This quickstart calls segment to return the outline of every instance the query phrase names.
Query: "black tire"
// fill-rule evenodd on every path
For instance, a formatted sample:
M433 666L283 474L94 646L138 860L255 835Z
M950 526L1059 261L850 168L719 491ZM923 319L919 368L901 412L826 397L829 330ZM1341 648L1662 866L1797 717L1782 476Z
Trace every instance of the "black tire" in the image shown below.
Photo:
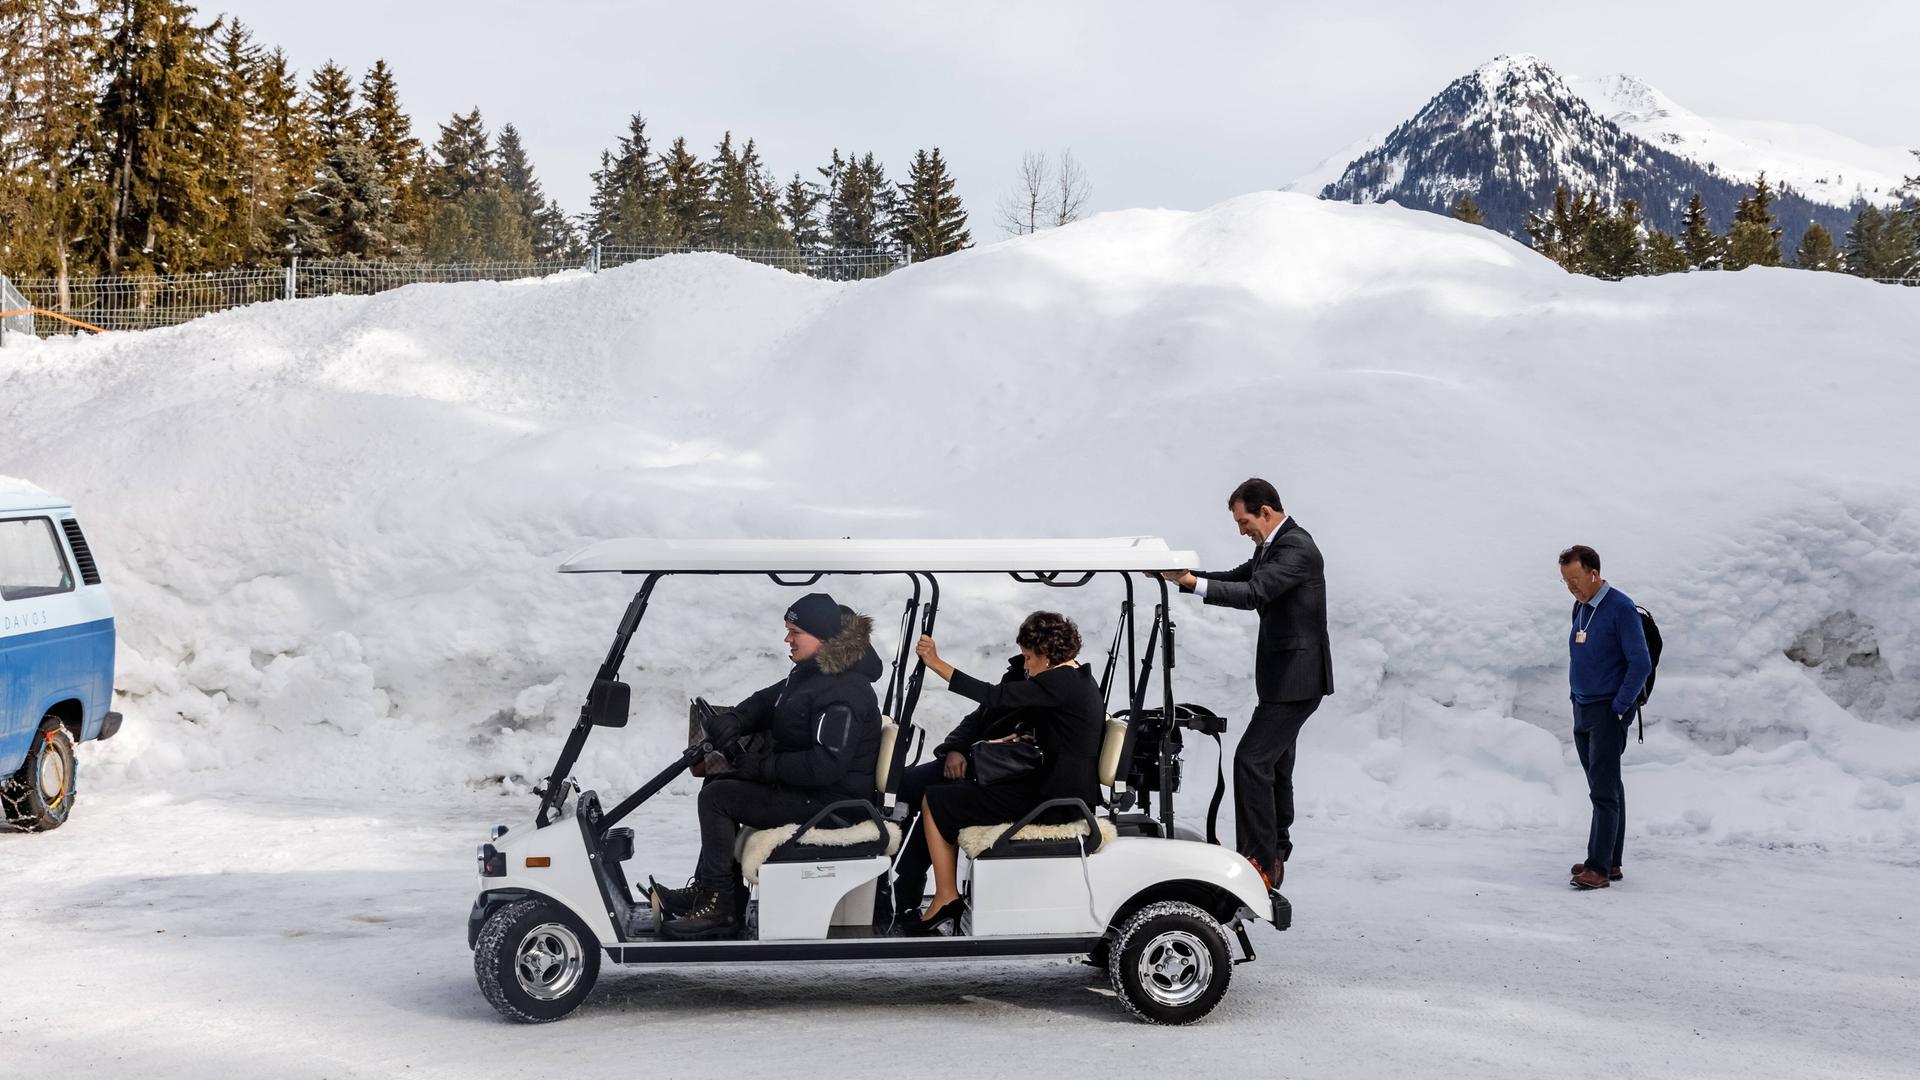
M532 898L507 904L492 913L478 935L474 955L476 977L483 995L505 1017L523 1023L542 1023L560 1019L575 1010L590 993L597 978L601 945L570 911L545 898Z
M22 766L12 777L0 782L0 807L11 825L25 832L45 832L63 825L71 814L74 801L76 760L71 735L56 716L45 717Z
M1212 1011L1226 994L1233 967L1226 938L1218 922L1204 910L1190 903L1171 901L1152 904L1135 913L1121 927L1109 952L1108 971L1111 985L1128 1010L1139 1019L1154 1024L1183 1025L1197 1021Z

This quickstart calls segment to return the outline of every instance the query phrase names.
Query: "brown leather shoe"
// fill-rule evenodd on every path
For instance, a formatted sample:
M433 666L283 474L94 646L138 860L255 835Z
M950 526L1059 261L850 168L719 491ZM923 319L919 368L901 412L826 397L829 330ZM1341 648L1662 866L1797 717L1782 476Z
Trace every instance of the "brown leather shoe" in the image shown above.
M1618 866L1614 866L1608 872L1607 877L1610 882L1617 882L1623 879L1622 867ZM1576 863L1571 867L1570 874L1577 875L1584 869L1586 864L1582 863Z
M1609 884L1607 875L1598 872L1588 866L1580 865L1572 876L1570 884L1577 889L1586 890L1607 888Z

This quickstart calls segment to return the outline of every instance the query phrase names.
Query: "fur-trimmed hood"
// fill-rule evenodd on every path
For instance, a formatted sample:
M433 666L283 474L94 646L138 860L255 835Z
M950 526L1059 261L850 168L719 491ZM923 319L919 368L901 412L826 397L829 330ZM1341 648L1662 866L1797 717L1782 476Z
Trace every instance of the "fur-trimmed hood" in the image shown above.
M829 675L851 672L867 676L869 681L878 681L884 673L884 665L871 644L873 622L870 617L843 609L843 622L841 630L831 638L824 640L812 660L821 673Z

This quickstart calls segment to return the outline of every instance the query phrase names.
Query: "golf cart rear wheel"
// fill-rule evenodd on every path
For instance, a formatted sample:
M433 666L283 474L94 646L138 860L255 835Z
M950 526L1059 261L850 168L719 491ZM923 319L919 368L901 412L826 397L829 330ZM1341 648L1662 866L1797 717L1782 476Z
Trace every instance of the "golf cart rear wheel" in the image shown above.
M502 906L487 919L477 938L474 959L477 980L484 996L503 1015L518 1022L537 1023L560 1019L578 1007L592 989L597 978L600 947L593 935L567 910L545 898L531 898Z
M48 831L62 825L71 814L74 796L75 758L71 735L54 715L44 718L23 765L12 777L0 782L0 804L9 823L20 830L30 832Z
M1233 966L1224 933L1216 920L1203 909L1189 903L1168 901L1149 905L1128 918L1109 951L1108 970L1113 989L1132 1014L1150 1023L1180 1025L1200 1020L1216 1007L1228 988Z

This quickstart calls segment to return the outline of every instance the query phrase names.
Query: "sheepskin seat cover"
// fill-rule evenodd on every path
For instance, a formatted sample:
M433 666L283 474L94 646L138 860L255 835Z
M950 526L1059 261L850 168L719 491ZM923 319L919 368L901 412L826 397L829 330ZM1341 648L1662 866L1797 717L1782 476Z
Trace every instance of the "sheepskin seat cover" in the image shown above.
M745 879L750 883L757 884L761 867L775 849L795 836L800 827L797 823L762 829L744 829L738 851L738 857ZM866 821L842 828L814 828L807 835L806 844L825 847L848 847L871 842L880 836L873 822ZM885 826L887 840L885 853L890 856L898 852L901 836L898 826L888 821Z
M969 858L976 858L995 843L1013 824L1009 822L1000 824L963 827L959 834L959 845ZM1084 820L1062 824L1031 824L1026 826L1015 836L1015 840L1054 840L1073 839L1087 835L1088 830ZM1097 851L1116 836L1116 830L1111 822L1103 818L1098 820L1099 841L1089 849L1089 854Z

